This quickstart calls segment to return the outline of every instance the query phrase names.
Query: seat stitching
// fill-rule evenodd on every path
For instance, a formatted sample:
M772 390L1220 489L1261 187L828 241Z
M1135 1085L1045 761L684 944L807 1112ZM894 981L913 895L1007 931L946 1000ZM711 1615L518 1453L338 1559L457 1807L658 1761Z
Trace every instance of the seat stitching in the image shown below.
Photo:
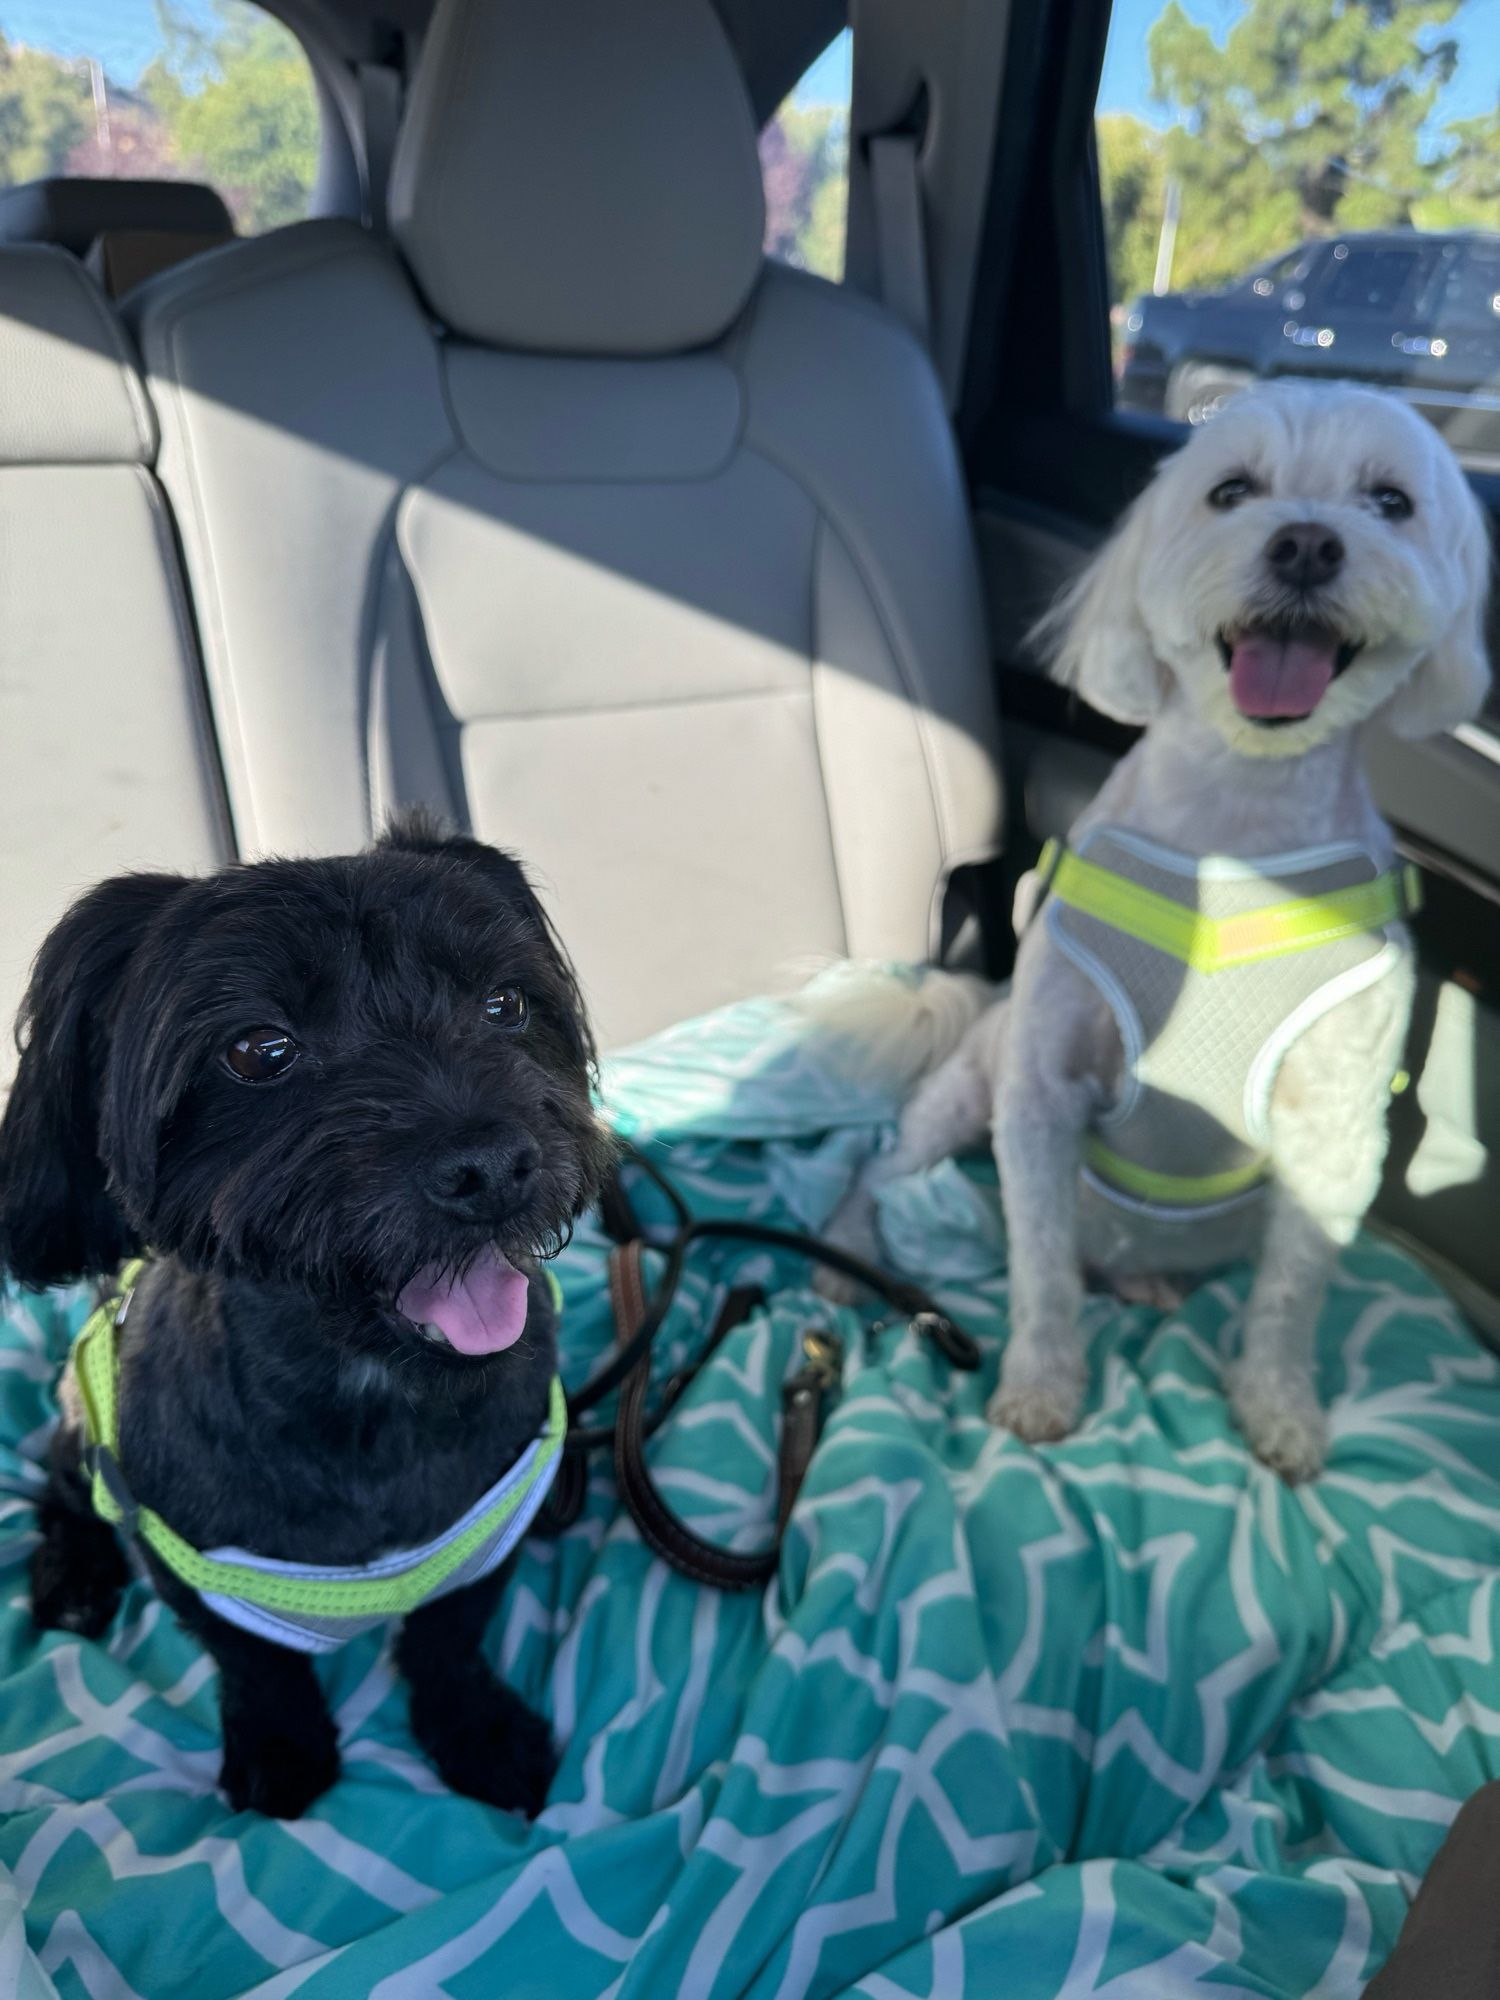
M453 443L441 450L411 477L400 481L371 543L366 599L360 618L357 698L362 775L367 824L374 833L375 805L370 743L374 694L374 659L379 609L385 589L387 565L393 553L411 589L434 682L438 678L426 618L416 580L402 537L402 518L413 493L430 491L431 478L464 450L455 430ZM466 794L461 801L468 819L472 820ZM441 381L441 357L437 358L437 371ZM447 703L439 682L438 695ZM444 395L444 412L451 418Z
M800 487L837 535L865 589L914 713L914 726L924 763L946 871L992 852L992 847L960 851L952 832L952 805L942 774L927 707L919 697L917 670L895 638L894 626L878 581L879 570L859 556L835 506L827 503L812 480L751 433L751 401L740 358L750 345L752 312L748 304L722 343L735 349L734 365L744 388L746 418L744 450L758 454ZM931 358L914 333L885 309L842 286L836 286L788 266L777 266L779 283L782 276L804 289L816 288L831 301L882 328L921 357L923 367L931 374ZM763 260L761 288L773 260ZM941 902L940 888L935 888L934 909Z
M193 515L211 594L207 608L217 651L217 672L208 671L211 659L206 648L204 662L210 689L228 711L220 719L220 732L226 753L232 751L241 798L230 788L231 816L237 825L244 818L242 853L259 839L253 789L249 779L244 719L231 660L218 563L201 481L199 456L187 414L178 343L186 313L180 313L162 327L171 366L169 385L186 466ZM233 739L223 725L232 723Z
M826 667L821 640L821 602L819 556L828 526L821 512L815 512L809 567L809 612L808 625L810 644L809 676L811 697L810 711L814 748L821 779L830 854L839 901L844 953L850 955L849 916L839 841L836 830L828 776L823 753L819 695Z
M457 123L457 114L451 111L449 116L441 122L439 154L434 173L429 214L433 206L441 206L441 197L451 164ZM461 77L468 74L467 58L481 0L472 0L464 13L456 55L456 74Z
M202 482L201 463L193 430L186 413L186 386L179 342L186 322L199 309L259 285L269 288L284 283L316 264L326 270L339 263L369 256L372 245L352 241L328 253L305 243L297 248L295 262L270 270L241 271L228 280L219 273L197 291L164 300L154 330L166 350L169 366L167 381L187 470L195 524L210 588L206 608L212 627L214 653L205 648L204 662L210 689L227 711L222 721L233 724L233 738L221 727L225 752L232 751L239 797L231 786L229 793L232 822L244 819L243 840L252 846L260 839L246 743L246 731L224 610L220 574ZM381 256L380 260L402 276L394 258Z
M946 786L941 775L918 676L897 638L873 569L857 554L834 509L827 505L814 486L797 469L758 442L745 447L779 469L806 494L845 553L868 598L910 706L930 792L940 847L946 864L955 850Z
M65 267L85 299L91 313L104 332L106 343L115 360L131 412L137 439L148 461L154 456L157 440L151 411L131 355L125 345L123 329L94 284L68 254L60 249L53 252L52 246L38 246L57 258L60 267Z
M196 633L191 623L185 586L169 524L164 492L149 467L132 467L144 489L154 536L163 561L163 579L182 653L185 677L189 685L195 739L212 776L209 786L230 855L239 852L233 810L229 799L212 720Z
M672 486L706 484L724 476L745 449L744 438L747 416L743 381L732 364L725 364L734 381L738 405L732 434L723 455L707 466L687 472L665 473L658 472L614 474L580 473L529 473L507 470L486 457L462 423L452 401L448 367L440 351L439 366L443 381L443 397L453 429L465 455L482 471L503 484L534 488Z

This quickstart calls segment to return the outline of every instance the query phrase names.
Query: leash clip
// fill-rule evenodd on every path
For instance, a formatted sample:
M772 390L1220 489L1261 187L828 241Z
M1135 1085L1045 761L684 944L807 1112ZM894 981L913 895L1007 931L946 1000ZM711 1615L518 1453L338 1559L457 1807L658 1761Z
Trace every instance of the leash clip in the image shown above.
M820 1402L824 1395L838 1384L842 1375L843 1343L834 1333L818 1328L808 1328L802 1334L803 1366L784 1383L783 1401L786 1408Z
M822 1388L831 1388L841 1379L844 1346L838 1336L824 1329L810 1328L803 1333L802 1344L807 1372L816 1378Z
M929 1338L953 1367L963 1372L975 1372L982 1362L979 1347L972 1337L956 1325L946 1314L928 1309L913 1314L910 1322L911 1332L919 1338Z

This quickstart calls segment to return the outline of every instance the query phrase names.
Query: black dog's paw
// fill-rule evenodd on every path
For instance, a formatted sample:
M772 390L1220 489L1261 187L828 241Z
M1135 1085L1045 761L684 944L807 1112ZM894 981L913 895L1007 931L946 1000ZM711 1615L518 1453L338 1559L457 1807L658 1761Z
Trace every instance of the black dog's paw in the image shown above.
M235 1811L252 1810L272 1819L297 1819L338 1780L340 1767L336 1733L325 1717L326 1727L260 1733L227 1728L220 1786Z
M64 1631L97 1640L108 1628L118 1608L130 1572L113 1535L106 1529L103 1536L67 1534L49 1530L33 1554L30 1564L32 1615L38 1629Z
M488 1804L532 1818L543 1808L556 1763L549 1725L503 1683L487 1673L468 1680L461 1697L438 1709L437 1703L414 1702L413 1725L416 1736L449 1788Z

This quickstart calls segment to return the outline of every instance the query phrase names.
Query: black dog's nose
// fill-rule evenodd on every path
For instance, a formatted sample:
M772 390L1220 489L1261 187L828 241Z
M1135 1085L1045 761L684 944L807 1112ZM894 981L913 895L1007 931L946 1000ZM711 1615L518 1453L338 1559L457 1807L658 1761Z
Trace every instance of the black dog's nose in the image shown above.
M1329 583L1336 574L1344 561L1345 547L1338 535L1323 524L1309 521L1294 523L1278 531L1267 545L1266 560L1278 580L1303 590Z
M482 1142L458 1144L433 1155L422 1177L422 1190L431 1204L444 1213L464 1221L492 1221L505 1217L524 1193L539 1164L539 1150L530 1136L519 1134Z

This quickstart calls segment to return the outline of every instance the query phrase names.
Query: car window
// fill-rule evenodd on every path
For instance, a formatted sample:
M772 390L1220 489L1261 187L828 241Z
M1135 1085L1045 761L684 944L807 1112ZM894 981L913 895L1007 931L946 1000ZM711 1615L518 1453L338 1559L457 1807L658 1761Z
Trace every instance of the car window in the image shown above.
M1429 312L1434 324L1446 330L1485 334L1500 331L1500 244L1488 245L1476 241L1446 248L1437 270Z
M1241 283L1254 296L1264 298L1275 297L1290 285L1306 278L1314 262L1314 254L1301 245L1295 250L1251 271Z
M1500 309L1500 144L1492 0L1420 0L1294 8L1285 0L1115 0L1097 104L1096 144L1108 264L1118 404L1200 422L1253 379L1282 373L1367 380L1411 400L1476 467L1500 470Z
M1431 250L1415 245L1408 247L1376 247L1355 241L1335 244L1314 298L1320 309L1348 308L1373 313L1394 313L1411 295L1421 274L1435 261Z
M292 32L246 0L8 0L0 0L0 186L54 175L207 181L223 195L240 232L262 231L306 215L318 163L320 132L317 94L308 59Z
M837 281L844 272L848 190L849 113L852 78L852 35L845 29L809 68L761 132L760 151L766 202L765 250L769 256Z

